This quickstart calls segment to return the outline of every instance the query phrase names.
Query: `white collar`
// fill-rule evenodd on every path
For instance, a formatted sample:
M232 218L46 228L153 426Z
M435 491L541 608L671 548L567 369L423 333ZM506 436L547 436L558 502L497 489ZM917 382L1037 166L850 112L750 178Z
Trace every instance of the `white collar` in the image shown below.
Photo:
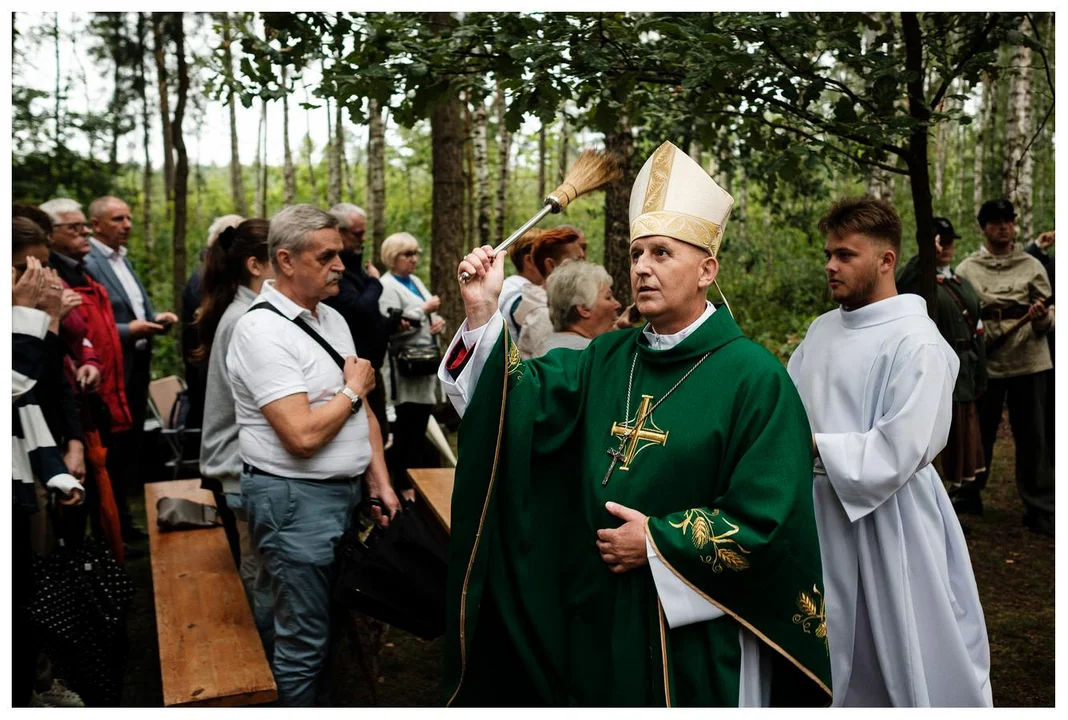
M951 266L945 265L937 268L936 274L941 276L947 279L952 279L954 276L954 274Z
M665 335L657 333L650 323L642 330L652 350L669 350L676 346L696 330L716 311L712 303L706 300L706 309L695 321L685 328L673 334Z
M260 296L265 301L269 302L282 312L287 319L292 320L303 314L315 321L315 316L308 310L283 294L275 288L273 279L264 280L263 286L261 287ZM316 307L317 314L322 310L322 303L318 303Z
M855 329L877 325L896 320L909 315L914 315L927 317L927 308L925 299L915 294L904 293L877 301L850 311L839 306L840 317L844 326L851 329Z
M110 260L121 258L125 258L127 254L127 248L124 246L120 246L118 250L115 250L101 241L92 236L90 238L90 243L99 250Z

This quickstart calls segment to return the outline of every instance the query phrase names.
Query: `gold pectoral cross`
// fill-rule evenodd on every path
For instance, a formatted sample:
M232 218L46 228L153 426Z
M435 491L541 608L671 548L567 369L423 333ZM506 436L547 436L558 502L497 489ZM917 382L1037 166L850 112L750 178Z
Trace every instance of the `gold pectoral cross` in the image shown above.
M622 461L621 470L628 471L633 459L640 450L652 444L666 445L668 433L659 429L652 420L649 405L653 398L649 395L642 395L642 401L635 419L620 423L613 423L610 432L612 436L619 437L619 448L607 450L612 460L601 486L606 485L617 463ZM639 446L639 442L645 443Z

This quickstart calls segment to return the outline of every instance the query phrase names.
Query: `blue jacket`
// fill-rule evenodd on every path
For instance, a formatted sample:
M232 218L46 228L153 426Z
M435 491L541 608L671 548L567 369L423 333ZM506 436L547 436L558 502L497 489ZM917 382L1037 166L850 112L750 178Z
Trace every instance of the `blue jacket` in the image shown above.
M121 282L112 269L106 257L95 245L91 245L91 249L85 260L85 268L95 280L103 285L107 290L122 345L124 360L124 373L128 382L132 372L135 340L130 337L129 326L132 321L137 319L132 302L128 297ZM133 269L128 259L123 259L142 292L144 317L150 322L154 321L155 314L147 291ZM148 337L146 351L151 352L152 337Z

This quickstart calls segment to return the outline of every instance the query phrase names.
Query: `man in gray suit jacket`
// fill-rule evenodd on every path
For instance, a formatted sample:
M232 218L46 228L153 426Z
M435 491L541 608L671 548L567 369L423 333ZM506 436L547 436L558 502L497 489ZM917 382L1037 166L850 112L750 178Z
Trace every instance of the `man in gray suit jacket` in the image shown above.
M126 257L126 249L132 226L132 219L128 205L119 198L107 196L94 200L88 208L93 229L90 252L85 261L87 271L107 289L123 349L125 387L133 424L131 431L114 435L109 446L108 467L120 512L124 541L144 539L144 533L133 524L127 505L126 494L134 481L139 463L150 376L151 346L153 336L166 330L178 320L172 312L155 313L147 292Z

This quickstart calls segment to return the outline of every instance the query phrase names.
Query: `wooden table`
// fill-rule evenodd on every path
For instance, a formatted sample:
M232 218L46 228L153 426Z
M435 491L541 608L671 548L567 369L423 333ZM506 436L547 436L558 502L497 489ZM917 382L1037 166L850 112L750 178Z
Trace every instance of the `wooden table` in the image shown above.
M434 515L448 533L451 527L451 504L454 481L454 469L423 468L425 469L408 469L408 475L414 487L419 495L430 508Z
M276 686L222 527L161 532L157 525L157 502L162 497L178 497L214 505L212 492L200 489L199 479L145 484L145 492L164 706L238 706L271 702L277 698Z

